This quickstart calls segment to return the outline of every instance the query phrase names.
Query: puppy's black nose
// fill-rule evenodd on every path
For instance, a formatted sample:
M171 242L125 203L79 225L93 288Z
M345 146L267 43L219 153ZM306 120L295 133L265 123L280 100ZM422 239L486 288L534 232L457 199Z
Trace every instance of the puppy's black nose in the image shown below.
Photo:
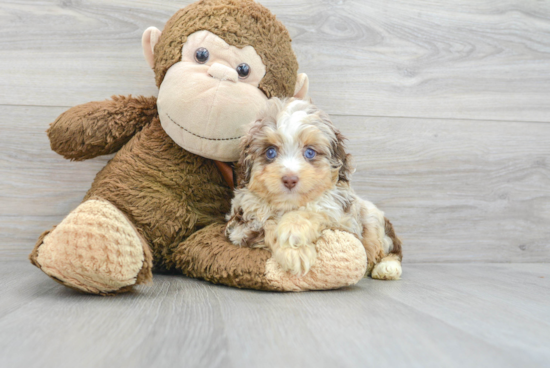
M291 176L284 176L282 177L282 181L285 187L289 188L287 189L293 189L291 188L295 187L299 180L299 179L297 176L293 175Z

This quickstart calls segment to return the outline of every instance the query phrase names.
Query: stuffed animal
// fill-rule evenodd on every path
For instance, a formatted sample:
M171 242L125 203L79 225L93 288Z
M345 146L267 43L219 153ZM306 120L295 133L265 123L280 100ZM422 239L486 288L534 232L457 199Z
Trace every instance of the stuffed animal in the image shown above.
M365 274L367 262L365 251L360 241L351 234L338 231L325 231L317 242L318 258L308 275L301 277L284 272L266 249L241 248L230 243L224 235L224 216L230 209L233 181L230 164L239 158L238 142L245 129L271 97L307 98L308 80L306 74L297 75L298 65L287 29L265 8L251 0L201 0L175 12L162 31L152 27L144 32L142 42L145 59L154 71L159 92L158 98L113 96L111 100L87 103L70 109L57 118L47 131L53 150L68 159L83 160L106 154L117 153L97 175L83 202L54 228L42 234L30 256L31 262L50 277L66 286L90 293L108 295L130 290L134 285L151 282L153 272L181 274L235 287L284 291L338 288L356 283Z

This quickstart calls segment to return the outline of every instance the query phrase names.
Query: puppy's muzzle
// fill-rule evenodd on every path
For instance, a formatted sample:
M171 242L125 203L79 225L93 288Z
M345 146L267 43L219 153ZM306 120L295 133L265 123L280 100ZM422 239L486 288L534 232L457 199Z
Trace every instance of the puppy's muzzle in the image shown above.
M291 189L295 187L299 180L299 179L296 175L292 175L290 176L286 175L282 177L282 181L285 187L289 189Z

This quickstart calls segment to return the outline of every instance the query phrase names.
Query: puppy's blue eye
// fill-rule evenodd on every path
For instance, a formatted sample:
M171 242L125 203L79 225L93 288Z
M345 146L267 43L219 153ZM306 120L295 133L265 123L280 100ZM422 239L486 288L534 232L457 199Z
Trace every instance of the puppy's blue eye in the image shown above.
M270 147L266 152L266 158L270 160L272 160L277 157L277 151L274 147Z
M310 148L309 148L305 150L304 155L305 158L310 160L314 158L316 155L317 154L316 151Z

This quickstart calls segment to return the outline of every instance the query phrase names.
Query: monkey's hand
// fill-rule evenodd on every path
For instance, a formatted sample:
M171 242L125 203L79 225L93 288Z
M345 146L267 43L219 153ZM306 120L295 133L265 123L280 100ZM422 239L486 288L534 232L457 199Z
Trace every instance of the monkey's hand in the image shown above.
M71 108L59 116L50 126L47 132L52 150L68 159L75 160L84 160L116 152L157 115L156 98L152 97L113 96L111 100L96 102L91 102Z
M297 275L305 275L314 264L317 256L315 243L321 236L324 225L323 216L319 214L305 211L294 211L286 214L282 217L277 226L276 234L277 238L274 245L272 246L273 256L283 269Z

